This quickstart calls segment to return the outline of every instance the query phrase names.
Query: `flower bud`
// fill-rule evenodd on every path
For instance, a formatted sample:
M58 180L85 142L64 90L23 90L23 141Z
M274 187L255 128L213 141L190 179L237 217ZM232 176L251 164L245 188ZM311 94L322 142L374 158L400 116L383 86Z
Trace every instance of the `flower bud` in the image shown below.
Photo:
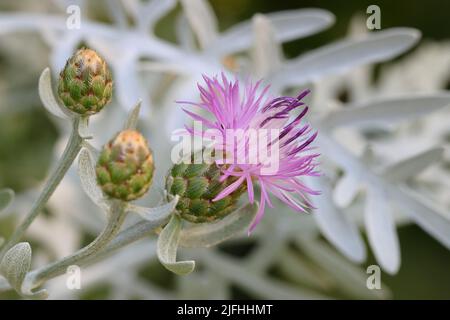
M111 73L105 61L93 50L84 48L77 51L67 62L63 70L61 71L58 86L58 93L59 97L65 106L73 112L83 115L91 115L99 112L111 100L112 92L112 80Z
M144 195L148 190L151 183L154 171L154 165L152 153L147 144L146 140L139 132L132 130L124 130L108 143L104 147L100 154L96 168L97 181L105 194L112 198L128 201L136 199Z
M166 189L168 194L172 196L178 195L179 199L176 208L178 214L184 219L193 223L198 223L211 222L223 218L232 212L237 209L237 202L240 197L246 190L246 184L244 183L237 189L227 196L217 201L212 201L218 194L238 178L231 176L220 182L221 170L219 166L215 164L189 164L181 163L173 165L166 179Z

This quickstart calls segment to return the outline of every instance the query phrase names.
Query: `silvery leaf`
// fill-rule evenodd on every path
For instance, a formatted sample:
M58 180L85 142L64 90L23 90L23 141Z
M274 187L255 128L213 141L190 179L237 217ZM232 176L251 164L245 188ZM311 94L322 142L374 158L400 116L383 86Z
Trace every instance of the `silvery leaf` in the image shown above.
M61 37L57 37L53 43L53 47L52 47L50 59L53 70L61 70L64 66L66 62L72 55L76 50L77 46L82 42L82 34L74 32L67 32Z
M332 191L324 177L315 177L313 178L309 178L305 181L314 189L321 190L321 194L314 197L312 200L316 208L313 215L323 235L341 251L346 256L353 261L358 262L364 261L366 257L366 252L364 243L355 223L350 220L342 211L335 207L330 199L332 198Z
M13 190L11 189L1 189L0 192L0 214L6 210L12 202L14 199L15 194Z
M58 103L53 93L51 81L51 73L49 68L45 68L39 79L39 95L44 106L49 112L58 117L63 119L67 119L70 117L68 111L63 110Z
M127 120L124 126L124 129L131 129L135 130L137 128L139 117L140 110L142 101L140 99L130 112L129 112Z
M217 30L217 20L215 15L209 3L205 0L181 0L181 3L186 16L192 28L195 33L202 48L206 48L210 44L216 39L218 31Z
M103 196L102 190L98 186L96 179L95 165L88 150L83 148L79 155L79 162L78 171L80 178L82 187L85 192L94 203L106 211L109 210L109 206L106 200Z
M384 170L383 175L388 181L395 182L402 182L416 175L429 166L435 162L439 161L443 157L444 149L440 147L428 150L409 158L398 162L388 167Z
M311 259L327 272L338 285L339 289L351 295L356 298L363 299L383 299L388 298L391 294L389 289L383 283L381 289L382 290L369 290L366 285L367 278L367 274L358 267L351 263L331 249L317 241L301 241L300 236L297 243Z
M146 3L140 3L137 14L138 19L141 29L148 32L148 29L154 27L157 21L168 13L172 9L176 6L177 2L176 0L153 0Z
M173 272L179 275L185 275L190 273L194 270L195 266L195 261L176 261L177 250L180 237L181 225L181 221L179 217L173 214L169 222L160 233L157 243L157 256L160 261L168 270Z
M341 126L355 126L367 124L389 124L421 116L450 105L450 94L444 93L431 95L413 94L403 97L372 99L368 101L354 103L349 105L344 109L330 113L320 121L327 127L325 128L333 128Z
M274 31L269 19L265 16L261 14L258 14L253 17L254 43L252 53L253 69L256 77L264 77L280 67L281 63L281 56L282 58L280 47L275 39Z
M286 280L320 289L325 289L330 286L329 279L316 271L314 266L308 261L306 261L299 255L291 249L285 249L281 254L281 258L276 261L277 265L277 269L279 269L283 277L286 277Z
M0 264L0 272L8 281L12 288L13 288L20 294L27 297L32 298L44 298L47 296L45 291L40 291L35 293L31 292L22 292L22 285L26 275L29 270L31 266L31 259L32 251L30 246L28 242L22 242L17 244L6 252Z
M352 174L346 173L338 180L333 192L333 199L336 204L339 208L344 208L350 205L356 195L358 191L360 186L360 182Z
M94 159L97 159L100 153L100 150L99 150L90 143L88 141L84 140L83 142L82 140L82 146L86 149L87 149Z
M396 274L400 266L400 254L399 243L393 218L387 195L384 190L376 186L368 186L367 191L367 196L365 212L365 222L368 238L377 260L380 264L382 268L390 274Z
M209 247L215 245L244 232L249 228L255 216L258 209L258 204L247 204L217 222L204 224L193 224L184 228L181 232L180 241L180 245L184 247Z
M311 51L295 59L288 61L283 67L277 75L277 79L287 85L299 85L313 80L317 80L326 75L342 73L352 68L366 64L385 61L393 58L411 48L420 38L420 31L409 28L390 28L382 31L374 32L362 39L357 39L343 40Z
M138 214L145 220L154 222L159 221L162 223L167 219L174 210L179 199L179 196L177 195L169 202L163 205L157 207L151 208L144 207L131 204L128 205L126 210L129 212L133 212Z
M392 198L405 212L412 219L421 227L445 246L450 249L450 233L447 231L450 230L450 214L442 210L425 198L410 189L403 186L398 186L398 188L390 190L389 191Z
M115 77L115 82L117 98L120 105L128 110L130 109L130 102L142 100L143 112L145 113L149 111L149 102L146 94L144 94L139 80L137 64L137 52L135 50L125 53L113 66Z
M308 299L327 299L328 297L309 289L305 289L298 286L291 285L272 277L262 276L258 273L252 271L242 266L241 261L221 253L208 250L201 253L202 263L222 276L230 280L239 287L261 299L290 300L295 299L299 300Z
M334 22L334 17L330 12L319 9L302 9L298 10L293 10L270 13L266 15L273 27L275 40L280 43L302 38L317 33L326 28ZM227 54L247 49L251 46L253 37L252 30L252 26L250 21L245 21L234 26L223 33L207 50L222 54Z
M89 140L93 138L93 136L89 129L88 124L89 126L89 118L87 117L81 117L79 121L78 130L78 132L79 136L86 140Z

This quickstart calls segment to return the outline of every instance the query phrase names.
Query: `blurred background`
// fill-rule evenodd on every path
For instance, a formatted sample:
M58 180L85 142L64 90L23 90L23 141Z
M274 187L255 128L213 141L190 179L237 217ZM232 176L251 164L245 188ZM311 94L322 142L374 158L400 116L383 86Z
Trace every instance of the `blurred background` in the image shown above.
M50 64L51 49L41 35L35 32L22 31L5 33L0 32L0 188L10 187L18 194L26 194L39 187L49 172L59 140L63 134L61 128L42 107L37 90L38 78L43 69ZM371 83L374 87L380 86L380 81L387 81L382 75L383 70L400 66L406 67L407 60L425 54L421 50L426 46L433 46L432 50L445 50L450 60L450 27L449 22L450 2L436 0L403 2L399 1L312 1L295 0L273 1L247 0L211 0L210 4L218 18L219 30L224 30L242 21L249 19L256 13L269 13L277 11L312 7L326 9L335 15L336 20L333 26L321 32L300 40L295 40L282 44L285 58L292 58L346 36L353 20L359 16L366 17L365 11L368 5L377 4L381 9L381 29L400 26L418 28L422 33L422 39L416 47L395 59L372 66ZM382 281L391 291L390 299L450 299L450 253L446 248L414 224L407 223L397 226L401 249L402 266L395 276L382 273ZM300 249L294 247L293 252L318 274L318 278L323 280L320 285L308 283L296 283L286 270L270 267L267 276L300 288L308 288L334 298L358 298L358 295L341 289L327 270L316 269ZM139 265L133 277L149 283L150 291L167 293L169 297L191 297L183 285L176 282L175 277L160 266L156 260L152 259ZM42 14L64 14L63 7L50 0L38 1L24 0L18 1L0 0L0 11L3 19L13 12L30 12ZM93 281L94 285L76 294L79 299L101 299L118 297L129 298L153 298L144 293L133 296L122 296L111 291L121 290L107 281ZM176 41L175 21L182 8L178 3L173 10L159 20L155 27L155 35L172 42ZM106 8L109 4L107 0L88 2L90 19L108 24L112 23ZM221 244L220 251L239 259L252 250L253 242L248 241ZM12 213L0 219L0 235L7 237L11 232L18 216ZM92 230L77 226L75 240L71 240L76 247L93 239ZM228 298L259 298L253 293L233 285L228 288ZM34 250L46 250L46 242L37 231L30 234L30 240ZM447 69L447 79L441 80L435 90L450 90L450 65L447 61L440 69ZM363 273L366 266L377 263L369 251L369 257L360 267ZM348 92L341 90L337 98L344 103L351 99ZM55 233L51 224L42 224L42 233ZM43 215L49 217L65 213L53 211L50 206ZM54 252L35 259L36 264L58 254ZM13 292L0 293L1 299L18 298ZM319 237L318 241L329 249L334 250L323 237ZM440 165L450 172L450 162L447 158ZM429 77L429 73L418 71L413 77ZM450 118L446 118L449 129L446 148L450 142ZM66 241L64 232L60 232L62 242ZM418 65L424 61L417 57ZM60 295L64 298L75 298L71 296ZM195 278L192 282L201 281ZM70 224L64 226L70 229Z

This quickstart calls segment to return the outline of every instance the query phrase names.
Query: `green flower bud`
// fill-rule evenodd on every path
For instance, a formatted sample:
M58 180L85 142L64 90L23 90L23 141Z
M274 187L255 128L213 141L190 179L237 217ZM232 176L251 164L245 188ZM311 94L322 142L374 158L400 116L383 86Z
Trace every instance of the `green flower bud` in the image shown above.
M166 179L166 188L168 195L172 196L179 195L179 200L176 207L177 213L184 219L193 223L200 223L211 222L223 218L232 212L237 209L237 203L240 197L246 190L245 182L232 193L221 200L212 201L218 194L237 179L236 177L229 177L220 183L221 170L219 166L215 164L189 164L181 163L173 165Z
M130 201L138 198L144 195L148 190L151 183L154 171L154 165L152 153L147 144L146 140L139 132L132 130L124 130L108 143L104 147L99 157L96 168L97 181L105 194L112 198L120 199L124 201Z
M58 96L67 108L76 113L83 115L91 115L99 112L106 104L110 102L112 94L112 80L111 73L105 61L94 51L90 49L79 49L66 63L65 68L61 71L58 86Z

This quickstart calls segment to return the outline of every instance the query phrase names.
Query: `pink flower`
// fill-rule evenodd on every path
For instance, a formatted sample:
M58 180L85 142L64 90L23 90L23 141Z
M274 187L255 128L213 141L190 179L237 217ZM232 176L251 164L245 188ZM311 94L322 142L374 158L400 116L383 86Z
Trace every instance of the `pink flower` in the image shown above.
M182 109L196 121L200 121L203 129L199 134L204 137L208 135L206 130L214 129L223 135L223 142L215 147L234 155L228 166L223 166L221 179L225 179L229 176L234 176L239 178L221 192L213 201L220 200L235 191L242 183L246 183L250 203L254 203L254 186L256 182L259 186L261 193L259 210L249 230L249 234L253 230L263 217L266 205L273 207L270 195L274 196L282 201L295 210L303 213L312 206L308 199L308 195L316 195L320 193L307 187L301 180L302 176L318 176L316 159L320 154L308 152L312 150L311 144L317 136L317 132L311 134L310 125L301 123L308 110L301 100L311 91L305 90L296 97L280 97L272 99L266 98L268 86L259 93L260 81L255 84L249 83L241 90L238 79L231 83L222 72L221 79L203 76L205 86L198 85L201 102L197 103L182 101L178 102L197 106L211 115L210 120L196 113ZM262 140L267 150L277 144L277 156L276 170L268 170L267 158L258 155L257 161L240 161L243 157L255 152L256 144L250 142L250 134L246 134L236 143L226 140L226 134L231 130L236 130L264 132L257 144L261 147ZM192 135L197 134L192 127L187 127L187 131ZM244 149L235 147L241 142ZM299 113L295 116L292 115L297 109Z

